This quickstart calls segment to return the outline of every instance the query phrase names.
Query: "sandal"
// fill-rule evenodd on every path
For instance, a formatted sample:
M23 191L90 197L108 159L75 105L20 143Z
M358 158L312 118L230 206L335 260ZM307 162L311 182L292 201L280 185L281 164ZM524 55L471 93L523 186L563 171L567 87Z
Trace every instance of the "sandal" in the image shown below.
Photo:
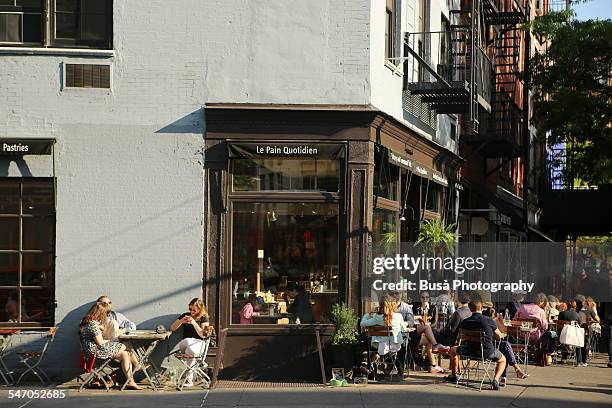
M516 375L518 379L525 379L529 377L530 375L526 373L525 373L521 370L517 371L516 370Z
M143 388L139 386L135 383L132 383L127 385L126 388L132 390L143 390Z
M499 382L499 386L501 387L505 387L506 385L507 378L505 377L501 377Z

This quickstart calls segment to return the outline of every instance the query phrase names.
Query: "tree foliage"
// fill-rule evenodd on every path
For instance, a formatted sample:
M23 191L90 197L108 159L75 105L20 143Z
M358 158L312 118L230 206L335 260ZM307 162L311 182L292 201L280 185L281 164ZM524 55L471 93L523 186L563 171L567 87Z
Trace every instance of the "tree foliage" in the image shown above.
M549 147L564 145L566 152L561 171L566 185L573 184L576 179L591 185L607 184L612 180L612 20L597 20L579 21L571 19L569 12L559 12L545 15L536 19L530 26L535 37L547 39L548 45L544 53L535 55L531 61L530 83L533 94L533 118L539 134L546 135Z

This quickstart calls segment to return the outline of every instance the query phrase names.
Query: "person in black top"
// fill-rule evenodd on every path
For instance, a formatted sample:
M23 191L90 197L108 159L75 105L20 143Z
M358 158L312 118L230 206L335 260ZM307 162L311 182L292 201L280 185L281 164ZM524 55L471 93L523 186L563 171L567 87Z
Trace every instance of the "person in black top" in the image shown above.
M287 307L287 312L295 316L296 323L305 324L309 324L313 323L313 319L312 306L310 302L310 296L305 291L304 287L291 282L287 288L287 292L282 296L288 305L288 294L293 300L292 304Z
M209 324L208 314L202 301L198 298L193 298L189 304L189 312L181 314L172 324L170 328L173 332L180 328L184 329L182 334L183 340L177 344L182 353L198 356L203 352L204 343L204 339L208 337L212 334L212 328ZM187 379L184 386L193 386L193 373L191 370L187 372ZM188 364L193 365L195 359L191 359L191 361L187 361Z
M434 330L434 336L439 343L446 345L453 346L456 342L461 322L466 318L472 315L472 312L469 310L468 305L470 299L468 292L462 292L458 294L457 299L459 303L459 307L454 312L451 318L440 332Z
M476 299L469 303L470 309L473 313L471 316L463 320L460 325L461 329L484 332L482 347L482 352L485 358L497 361L495 371L495 375L491 385L493 390L499 390L499 381L503 373L506 366L506 360L502 353L495 348L493 341L494 337L500 339L502 335L498 328L494 320L490 317L482 315L483 305L481 299ZM447 381L456 382L457 380L456 373L459 362L459 355L465 355L481 357L481 344L469 342L466 344L462 344L451 348L450 357L450 361L451 375L445 378Z
M605 320L602 332L603 334L603 338L607 338L608 340L608 352L609 360L608 365L607 363L608 368L612 368L612 314L610 314Z
M585 315L577 312L577 301L573 299L567 302L568 309L559 313L558 320L569 321L576 321L580 325L584 324L586 320ZM576 358L578 366L583 366L587 365L587 352L585 347L576 347Z

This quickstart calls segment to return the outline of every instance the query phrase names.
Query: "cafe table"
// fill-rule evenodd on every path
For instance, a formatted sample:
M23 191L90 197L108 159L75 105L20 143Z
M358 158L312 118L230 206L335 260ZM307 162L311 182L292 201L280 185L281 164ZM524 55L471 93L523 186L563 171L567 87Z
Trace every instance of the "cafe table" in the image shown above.
M0 329L0 376L6 385L10 385L14 383L14 379L12 375L13 371L9 370L4 361L4 359L8 354L8 350L10 346L13 335L21 333L19 329Z
M159 333L155 330L133 330L117 337L120 341L126 343L135 353L138 363L149 382L151 387L155 390L162 385L159 382L159 378L162 374L156 364L152 361L150 357L160 341L167 340L173 332L167 331ZM131 378L127 378L121 389L123 391L127 385Z

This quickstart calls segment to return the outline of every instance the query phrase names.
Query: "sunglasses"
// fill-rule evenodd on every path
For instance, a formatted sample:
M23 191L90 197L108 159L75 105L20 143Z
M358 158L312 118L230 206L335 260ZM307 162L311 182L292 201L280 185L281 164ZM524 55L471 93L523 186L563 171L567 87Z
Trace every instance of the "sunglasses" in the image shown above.
M110 305L113 303L110 301L106 302L99 302L106 305Z

